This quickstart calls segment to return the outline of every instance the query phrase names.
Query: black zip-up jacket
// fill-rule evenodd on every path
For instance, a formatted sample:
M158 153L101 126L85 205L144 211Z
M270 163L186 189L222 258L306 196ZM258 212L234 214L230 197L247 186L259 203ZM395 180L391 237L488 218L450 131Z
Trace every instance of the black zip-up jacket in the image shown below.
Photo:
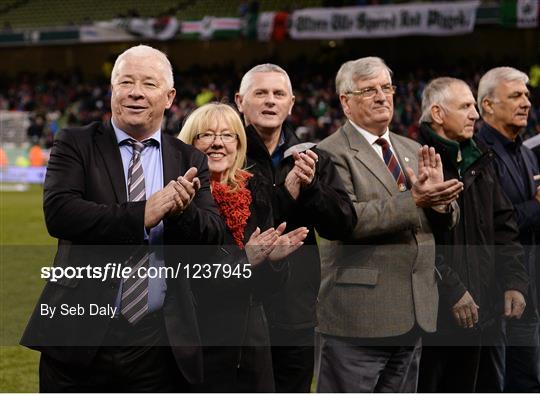
M494 323L496 318L501 316L504 310L504 290L518 290L526 297L528 277L522 262L523 249L518 240L519 232L514 218L512 205L502 191L492 163L493 155L483 144L475 140L482 154L461 176L450 157L446 146L433 136L427 123L420 126L419 142L433 147L441 155L445 180L456 178L464 183L464 188L458 199L461 214L459 223L451 230L439 230L435 232L437 247L437 268L440 273L439 289L440 297L438 325L438 332L452 331L458 328L450 309L468 290L479 307L479 321L477 327L481 329Z
M287 232L302 226L308 227L309 233L303 246L288 257L289 267L289 279L283 288L276 294L265 301L265 310L271 327L289 330L312 328L316 325L316 313L315 306L321 278L319 257L314 230L322 237L332 240L346 238L356 226L356 213L334 165L327 154L313 148L312 149L318 156L315 179L309 186L303 187L297 200L291 197L284 184L287 175L294 166L294 160L292 155L285 157L276 168L273 167L270 155L264 143L253 127L246 127L248 142L247 147L248 169L267 182L268 196L271 200L275 227L283 221L287 222ZM284 150L301 143L292 131L284 128Z

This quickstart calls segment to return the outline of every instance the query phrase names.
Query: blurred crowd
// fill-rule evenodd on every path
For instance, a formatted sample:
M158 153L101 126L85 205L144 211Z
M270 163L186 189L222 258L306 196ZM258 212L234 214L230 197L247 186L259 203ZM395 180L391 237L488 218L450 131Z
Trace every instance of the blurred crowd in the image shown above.
M0 110L17 111L26 111L30 113L30 125L27 132L30 141L40 143L46 147L51 145L56 132L63 127L84 125L94 121L104 121L110 118L110 97L109 82L105 79L92 81L75 71L64 75L49 73L42 75L21 74L17 79L0 82ZM305 68L305 60L299 60L286 66L291 78L296 99L289 121L294 127L299 138L306 141L319 141L337 130L344 120L334 85L334 68L322 65ZM232 65L215 67L194 67L175 75L176 98L172 107L166 114L163 129L166 133L174 135L178 133L185 118L193 109L211 101L234 102L234 95L243 72ZM457 66L447 70L424 68L420 67L405 72L398 70L394 76L394 82L397 88L394 100L395 110L391 130L417 140L421 95L428 81L437 76L447 75L466 80L475 94L480 76L485 72L484 68L471 65L467 67ZM540 133L540 87L531 87L532 106L528 126L524 134L524 139Z

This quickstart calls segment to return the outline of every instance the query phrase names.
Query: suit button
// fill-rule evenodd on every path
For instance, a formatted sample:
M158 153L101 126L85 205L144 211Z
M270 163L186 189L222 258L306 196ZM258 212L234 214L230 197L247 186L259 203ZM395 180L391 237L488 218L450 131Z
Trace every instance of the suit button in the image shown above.
M472 170L471 173L472 176L475 176L476 173L475 170Z

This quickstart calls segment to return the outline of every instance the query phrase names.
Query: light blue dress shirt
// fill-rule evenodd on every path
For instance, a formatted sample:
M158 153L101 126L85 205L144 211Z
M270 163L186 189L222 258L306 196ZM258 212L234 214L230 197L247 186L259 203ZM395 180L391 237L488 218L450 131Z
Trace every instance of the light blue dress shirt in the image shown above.
M147 199L154 193L163 188L163 166L161 144L161 130L157 130L149 139L155 140L157 144L145 148L141 154L141 160L144 174L146 198ZM158 268L164 266L163 245L163 221L151 229L148 234L145 229L145 238L152 247L152 251L149 262L150 266ZM149 290L148 295L149 313L162 309L165 294L167 289L166 278L149 278ZM128 170L133 152L131 145L127 144L122 144L125 140L134 139L127 134L112 123L119 146L123 166L126 189L126 194L128 194ZM121 283L115 305L120 313L122 285Z

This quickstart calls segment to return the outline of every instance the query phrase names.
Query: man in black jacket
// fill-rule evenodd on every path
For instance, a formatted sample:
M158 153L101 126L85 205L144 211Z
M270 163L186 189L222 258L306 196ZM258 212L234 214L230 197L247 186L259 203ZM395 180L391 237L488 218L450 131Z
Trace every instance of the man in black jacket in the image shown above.
M494 348L500 333L500 317L502 313L506 319L519 319L525 307L524 295L527 290L527 274L522 263L523 251L518 241L518 230L511 203L502 192L493 165L493 156L484 145L473 140L474 123L479 117L475 107L475 100L466 82L453 78L443 77L431 81L423 91L420 142L435 148L443 163L445 179L457 178L464 183L464 189L458 200L461 211L461 219L457 226L451 230L436 232L440 300L437 333L425 337L425 345L421 361L419 390L423 392L501 392L503 388L498 372L503 368Z
M315 240L314 228L323 237L329 239L341 239L350 234L356 223L355 212L334 166L329 157L316 149L313 144L301 144L295 134L284 126L285 119L290 115L294 100L290 79L281 67L271 64L263 64L254 67L243 76L235 102L243 115L247 127L248 145L247 151L249 171L256 172L272 191L272 207L275 224L286 221L288 230L304 226L310 229L305 245L288 257L290 264L290 278L282 290L264 303L269 322L276 392L309 392L312 380L314 359L314 328L316 324L315 305L320 283L320 262Z
M527 147L523 146L520 134L526 126L531 105L527 84L529 80L526 74L511 67L497 67L486 72L479 81L478 90L478 104L484 124L475 137L482 142L493 152L496 174L504 193L512 203L516 220L519 228L519 239L524 248L525 254L524 263L529 275L529 283L527 307L521 320L508 322L506 326L506 350L505 392L540 392L540 350L538 306L536 302L535 261L535 232L540 229L540 187L536 186L534 179L540 172L535 156Z
M207 159L200 151L160 132L164 111L171 106L175 95L171 65L165 54L148 46L140 45L127 50L116 59L111 78L112 121L63 130L56 138L49 162L44 187L44 213L48 232L59 240L54 269L88 269L103 275L94 277L83 273L82 278L65 277L48 281L21 340L22 345L42 351L39 371L41 392L189 392L190 384L202 381L202 354L192 295L187 279L180 274L178 278L150 275L151 270L177 268L179 257L176 252L188 255L184 245L171 254L171 246L162 249L162 244L217 244L223 241L224 225L210 192ZM112 262L135 270L129 275L105 275ZM107 316L91 314L91 304L113 312ZM51 314L43 315L44 305Z

